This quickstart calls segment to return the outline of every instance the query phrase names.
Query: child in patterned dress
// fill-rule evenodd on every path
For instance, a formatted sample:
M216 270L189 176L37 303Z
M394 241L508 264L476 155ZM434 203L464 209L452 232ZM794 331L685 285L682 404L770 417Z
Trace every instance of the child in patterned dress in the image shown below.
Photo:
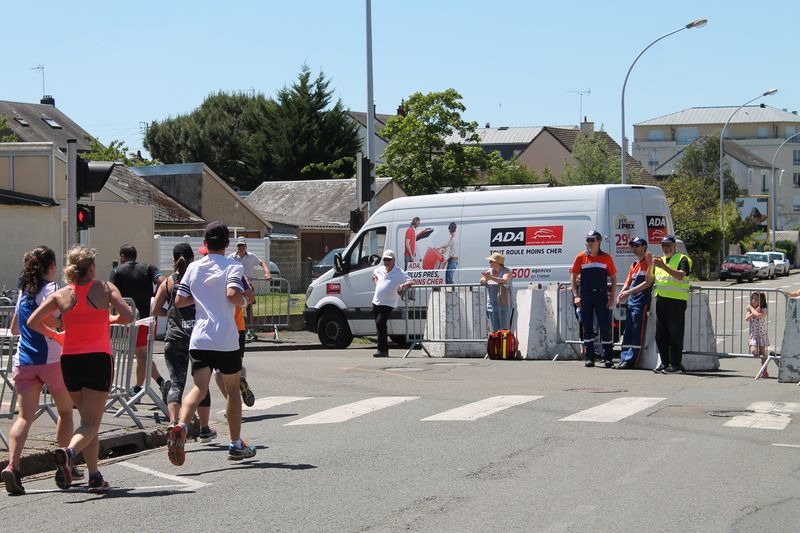
M766 298L764 292L754 292L751 296L751 300L744 319L749 322L749 344L751 353L754 357L759 356L762 366L767 361L767 357L766 353L768 344L766 316L768 312ZM765 378L769 377L767 370L765 368L760 377Z

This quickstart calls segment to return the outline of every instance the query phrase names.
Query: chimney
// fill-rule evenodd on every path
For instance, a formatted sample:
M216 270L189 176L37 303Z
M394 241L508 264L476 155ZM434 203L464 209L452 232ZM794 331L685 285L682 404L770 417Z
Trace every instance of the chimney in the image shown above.
M401 100L401 102L396 111L397 116L406 116L406 112L404 106L404 100Z
M55 100L53 96L51 95L45 95L40 99L40 104L46 105L50 105L54 107L55 107Z
M589 122L585 116L583 121L580 125L580 131L585 135L590 135L594 133L594 122Z
M491 128L490 122L486 122L485 127L487 129Z

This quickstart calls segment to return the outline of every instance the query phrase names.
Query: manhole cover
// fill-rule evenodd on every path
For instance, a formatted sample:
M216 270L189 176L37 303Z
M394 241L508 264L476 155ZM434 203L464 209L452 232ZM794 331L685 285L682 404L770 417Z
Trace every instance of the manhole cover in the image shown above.
M423 371L426 369L415 367L391 367L389 368L388 368L383 369L387 371L398 372L418 372Z
M707 414L713 417L726 417L745 416L753 413L756 411L745 409L739 410L728 410L708 411Z
M565 391L570 392L577 392L600 393L624 393L629 391L622 389L615 389L597 388L593 388L579 388L565 389Z

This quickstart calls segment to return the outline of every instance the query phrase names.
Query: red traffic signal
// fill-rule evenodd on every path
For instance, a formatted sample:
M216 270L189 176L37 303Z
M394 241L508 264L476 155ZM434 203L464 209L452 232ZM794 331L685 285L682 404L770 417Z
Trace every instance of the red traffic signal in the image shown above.
M95 206L92 206L84 204L77 204L77 210L76 217L78 230L87 230L90 228L95 227Z

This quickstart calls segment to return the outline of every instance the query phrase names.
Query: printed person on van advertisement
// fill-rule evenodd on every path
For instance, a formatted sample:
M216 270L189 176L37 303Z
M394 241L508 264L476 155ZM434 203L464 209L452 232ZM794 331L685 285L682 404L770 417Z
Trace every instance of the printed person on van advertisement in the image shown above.
M448 225L449 239L444 245L439 248L439 252L442 257L446 259L446 263L445 284L454 284L454 273L458 266L458 256L456 255L457 243L456 232L457 226L455 222L452 222Z
M388 320L392 310L399 304L399 300L406 289L415 283L396 263L394 250L386 249L382 255L382 264L374 269L371 277L375 285L375 292L372 300L374 317L377 331L377 350L372 357L388 357Z
M416 229L420 224L420 217L414 217L411 222L405 233L404 244L404 269L408 268L409 263L416 261L415 251L416 253Z
M632 264L623 287L617 298L617 304L627 303L626 320L622 343L622 350L620 356L620 363L615 367L619 369L627 369L634 368L639 358L645 335L648 309L651 305L651 295L654 278L650 268L653 258L651 253L647 252L647 241L643 238L638 236L629 241L630 247L636 257L636 261Z
M598 231L592 230L586 235L586 250L578 254L570 272L571 287L575 304L580 307L585 337L584 342L586 359L585 366L594 367L595 347L594 338L588 334L594 330L594 319L596 315L598 328L601 338L605 368L612 368L612 350L613 342L611 336L610 309L614 304L616 291L616 267L610 255L600 249L602 237ZM581 281L579 288L578 283L579 276ZM611 286L607 287L610 279Z
M486 258L489 262L490 268L482 273L480 283L487 286L487 316L489 320L492 332L510 328L513 302L512 281L512 271L504 265L505 257L501 254L496 252Z

